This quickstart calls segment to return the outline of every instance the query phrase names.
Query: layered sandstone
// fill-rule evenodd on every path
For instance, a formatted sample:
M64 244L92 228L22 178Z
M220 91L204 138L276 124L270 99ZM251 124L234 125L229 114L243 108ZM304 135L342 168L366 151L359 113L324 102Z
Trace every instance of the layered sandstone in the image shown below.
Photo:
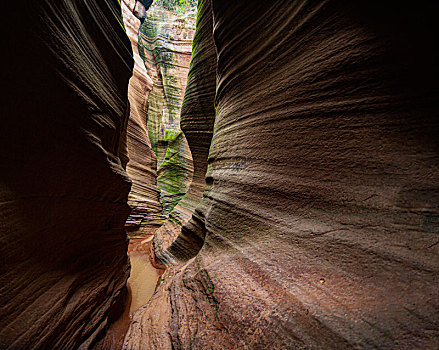
M127 128L127 144L129 160L127 167L127 173L132 181L132 185L128 202L131 208L131 212L126 225L130 235L138 235L142 233L149 233L161 226L164 218L160 201L160 192L157 187L157 161L156 156L151 147L148 135L148 98L153 85L153 80L148 74L144 61L139 54L138 47L139 27L146 17L146 11L150 5L150 1L140 4L134 0L126 0L122 2L123 18L127 34L130 39L133 50L134 64L133 75L130 80L128 91L130 106L130 111Z
M181 112L180 126L188 141L193 160L194 171L191 184L186 194L171 213L160 229L156 231L153 242L156 256L162 261L167 261L168 254L164 253L179 234L184 224L194 215L194 219L189 223L189 227L194 223L203 221L195 210L202 197L205 185L205 176L207 168L207 161L215 117L214 101L216 85L216 53L212 35L212 16L209 2L198 1L198 9L196 30L193 41L192 55L186 90ZM191 237L187 237L184 233L193 230L184 228L182 234L173 246L182 251L193 251L201 248L202 240L195 240Z
M126 225L132 231L131 235L136 236L153 232L164 223L167 227L171 221L179 227L188 220L194 207L189 208L185 205L173 209L186 193L191 182L193 169L191 153L185 136L180 129L180 113L188 72L191 53L191 45L195 27L195 14L193 6L182 7L178 6L168 6L161 2L156 3L144 13L141 26L137 18L139 14L134 10L134 1L126 1L123 5L126 28L133 46L135 63L133 76L130 82L129 92L131 104L131 114L128 126L128 151L130 160L126 171L134 182L128 202L133 209Z
M163 214L168 215L184 195L190 185L193 169L191 153L185 137L180 128L180 111L186 84L191 54L191 46L195 25L195 14L190 7L184 11L179 11L179 7L173 9L161 4L153 4L146 14L146 18L140 28L139 39L139 50L149 76L153 83L148 99L148 136L157 159L157 184L160 191L160 198L163 209Z
M127 204L130 181L122 166L127 160L124 136L128 104L127 89L133 66L131 46L123 27L120 4L116 1L28 1L24 4L13 2L3 4L4 14L15 22L2 21L2 83L7 88L2 91L0 141L0 151L3 166L0 175L0 229L1 233L0 296L0 349L68 349L87 348L115 314L117 304L121 304L129 269L124 224L129 212Z
M227 2L212 0L213 23L197 29L213 32L217 63L215 127L209 154L204 195L193 218L164 255L169 261L182 261L167 270L158 291L146 307L136 312L123 348L187 349L382 348L438 348L439 250L437 234L439 230L439 122L436 114L438 61L435 38L436 28L431 5L421 4L415 8L401 3L389 10L379 5L332 1ZM204 87L200 84L198 95L203 96ZM200 2L201 9L211 2ZM193 73L205 78L201 70Z

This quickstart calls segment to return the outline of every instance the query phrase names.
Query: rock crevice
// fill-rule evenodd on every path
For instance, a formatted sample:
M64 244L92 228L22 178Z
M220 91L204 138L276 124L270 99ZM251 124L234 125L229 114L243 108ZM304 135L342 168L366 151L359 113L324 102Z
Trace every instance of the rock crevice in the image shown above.
M438 147L439 124L436 114L437 91L431 78L438 73L437 56L430 51L436 27L431 6L425 3L416 9L400 4L398 10L338 1L287 2L213 1L199 3L199 9L212 4L212 15L208 10L201 16L212 17L211 25L198 18L197 29L213 36L214 45L208 44L216 57L216 75L209 78L208 86L215 86L215 124L209 151L204 194L188 224L168 236L176 239L161 239L159 235L154 240L157 257L170 264L161 286L146 308L135 314L136 326L132 326L125 340L125 349L136 349L140 344L179 348L382 348L395 347L436 348L437 342L438 258L436 234L438 230ZM186 96L196 85L197 95L210 94L203 84L191 85L191 80L203 82L205 72L192 66ZM214 288L209 299L202 271L206 272ZM195 39L192 64L203 51ZM182 128L191 127L182 118ZM162 318L153 318L158 309Z

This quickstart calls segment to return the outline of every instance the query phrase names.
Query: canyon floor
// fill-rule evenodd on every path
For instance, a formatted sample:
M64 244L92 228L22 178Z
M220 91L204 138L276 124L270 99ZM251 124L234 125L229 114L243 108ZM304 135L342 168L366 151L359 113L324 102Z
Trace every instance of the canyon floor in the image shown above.
M127 281L127 296L125 305L122 313L107 330L103 338L98 341L93 347L94 350L117 350L122 349L123 344L126 333L131 322L133 313L141 307L146 305L154 293L161 276L165 270L156 268L151 264L151 243L154 233L131 238L128 248L128 254L130 259L131 269L131 274Z
M439 86L439 22L434 1L419 0L415 3L332 0L238 0L31 0L2 2L5 20L0 21L3 90L0 105L0 349L10 350L216 350L439 349Z

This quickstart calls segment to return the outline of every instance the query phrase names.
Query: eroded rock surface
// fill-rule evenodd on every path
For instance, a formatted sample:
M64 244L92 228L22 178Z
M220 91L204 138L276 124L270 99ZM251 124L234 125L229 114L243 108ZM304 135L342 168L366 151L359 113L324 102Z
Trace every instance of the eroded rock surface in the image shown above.
M191 54L191 47L195 26L195 14L190 7L183 12L180 8L170 9L160 4L153 4L146 14L146 18L140 29L139 41L139 52L145 63L147 73L153 82L151 91L148 98L148 133L152 148L157 156L157 183L164 215L168 215L185 194L191 182L193 170L191 153L185 137L180 128L180 114L188 73Z
M0 296L0 349L60 349L87 348L111 318L116 305L121 303L129 271L126 234L124 226L129 210L126 202L131 183L123 168L127 158L123 131L127 114L127 89L133 66L131 46L123 27L120 4L116 1L56 1L5 2L2 7L8 20L2 21L2 84L6 87L2 93L0 143L2 169L0 173L0 229L1 233Z
M164 218L160 201L160 192L157 187L157 160L149 142L147 123L148 125L148 98L153 85L153 80L148 74L145 64L138 51L138 40L141 21L145 21L147 8L149 8L150 2L140 5L136 0L124 0L122 4L124 24L133 49L134 64L133 75L130 80L128 92L130 104L130 113L127 128L127 144L129 160L127 167L127 172L132 182L132 186L128 202L131 208L131 212L126 225L130 235L136 236L145 232L152 232L162 225Z
M182 107L180 125L188 141L193 160L194 170L192 181L189 189L185 195L170 214L169 217L155 234L154 239L155 254L160 260L165 261L169 260L169 255L164 253L179 234L183 225L194 215L194 219L189 223L189 227L195 223L202 221L195 209L202 197L205 185L205 175L207 167L207 161L215 117L214 101L216 85L216 54L212 34L212 16L209 2L200 1L198 6L197 27L194 37L192 50L193 52L185 95ZM203 239L195 239L191 234L189 237L182 234L179 239L173 246L181 252L199 250ZM182 232L194 231L186 228Z
M167 6L160 2L154 5L145 12L141 27L138 19L134 1L127 1L123 5L127 31L133 45L135 64L133 77L130 81L131 116L128 126L128 149L130 160L127 171L133 182L129 203L133 209L127 223L133 237L153 232L164 223L167 227L170 222L178 227L177 235L182 224L188 220L195 206L189 208L184 204L173 209L186 193L191 182L193 170L191 153L185 136L180 128L180 114L187 78L191 53L191 45L195 27L195 6Z
M123 348L189 349L394 348L438 348L439 254L438 234L439 228L439 124L436 111L438 63L435 19L433 7L424 3L415 8L401 3L391 9L369 3L326 1L228 2L213 0L213 34L217 55L216 116L214 132L209 154L205 193L194 217L167 252L169 259L182 262L168 269L160 287L147 306L136 312ZM184 263L202 247L197 256Z

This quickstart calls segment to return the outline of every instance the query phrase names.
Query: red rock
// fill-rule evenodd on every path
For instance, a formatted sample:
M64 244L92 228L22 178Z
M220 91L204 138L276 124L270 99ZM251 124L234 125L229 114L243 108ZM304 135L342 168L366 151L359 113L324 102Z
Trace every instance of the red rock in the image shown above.
M271 2L200 0L198 28L182 123L193 151L195 168L193 188L178 207L195 212L175 239L182 219L167 232L160 229L154 242L157 257L169 265L153 298L136 312L123 344L124 349L251 349L438 348L439 254L439 190L437 92L438 66L435 9L429 4L399 4L390 10L379 4L341 1ZM0 142L3 169L0 173L1 277L0 349L70 349L90 347L122 306L128 270L125 224L130 183L123 166L128 162L125 137L145 128L142 119L127 133L128 80L133 66L130 43L123 29L117 1L59 2L6 3L4 10L10 18L20 19L20 26L2 22L5 87ZM141 159L133 160L133 174L142 182L141 173L150 169ZM151 193L138 188L135 193L143 196L138 207L141 213ZM143 83L138 81L133 100L142 104ZM140 137L134 147L148 147L148 141ZM209 153L206 149L211 135L214 106L215 120ZM140 4L134 12L144 16ZM206 183L201 177L206 168Z
M168 250L157 252L169 263L176 260L177 266L168 268L161 286L147 307L136 312L123 348L187 349L382 348L438 348L439 266L437 236L439 225L439 197L437 91L438 56L431 50L437 28L433 7L424 3L415 7L401 4L389 10L380 5L333 1L289 2L213 1L213 33L217 55L216 114L214 132L208 158L207 184L196 214Z
M129 212L127 201L130 183L120 159L127 159L122 137L127 113L127 88L133 65L130 43L123 29L120 5L115 1L28 1L24 3L9 2L3 5L8 17L16 22L2 21L2 82L7 88L2 94L2 125L0 129L0 148L2 163L0 175L0 241L1 245L0 292L0 349L70 349L89 346L123 302L124 290L129 271L126 234L123 227Z
M133 0L127 0L122 2L124 24L133 49L134 63L133 75L130 80L128 92L130 104L130 114L127 127L127 145L129 160L127 167L127 172L133 183L128 202L132 209L126 225L130 235L135 236L147 232L153 232L163 224L162 206L160 202L160 192L157 187L157 161L156 156L151 147L148 135L148 113L148 98L153 85L153 81L146 70L145 65L138 51L138 34L141 22L134 14L137 2ZM146 12L139 15L146 16Z

